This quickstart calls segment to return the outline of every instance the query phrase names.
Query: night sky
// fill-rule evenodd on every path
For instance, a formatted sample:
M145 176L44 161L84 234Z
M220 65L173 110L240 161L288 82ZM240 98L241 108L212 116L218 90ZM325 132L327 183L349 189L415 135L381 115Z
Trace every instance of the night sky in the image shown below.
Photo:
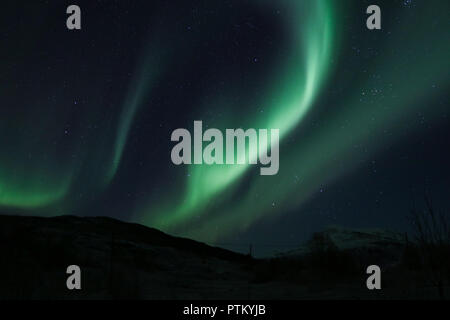
M422 206L424 193L429 193L438 209L449 209L450 181L450 112L449 99L450 77L450 2L441 0L353 1L331 0L139 1L135 0L71 1L2 1L0 13L0 206L2 213L46 216L65 215L97 216L104 215L157 228L174 235L183 236L245 252L251 242L257 255L289 249L329 225L357 228L385 228L401 231L410 230L409 211L413 205ZM193 120L202 120L205 128L280 128L280 170L276 176L261 176L258 165L173 165L170 156L172 147L171 134L177 128L193 129ZM69 31L66 27L66 8L71 4L80 5L82 14L82 30ZM371 4L380 5L382 12L382 30L367 30L365 9Z

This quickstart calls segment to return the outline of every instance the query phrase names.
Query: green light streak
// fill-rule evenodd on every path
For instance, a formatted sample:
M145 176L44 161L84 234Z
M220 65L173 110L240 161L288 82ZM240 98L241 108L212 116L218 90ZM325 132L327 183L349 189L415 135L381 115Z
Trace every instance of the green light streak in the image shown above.
M108 185L114 177L120 164L131 126L137 112L144 101L156 80L159 73L159 63L155 56L146 57L146 63L141 65L140 66L139 76L134 79L130 92L125 100L123 110L121 114L117 131L111 164L107 173L105 185Z
M435 7L421 9L422 21L414 35L402 25L393 34L392 41L387 44L387 48L395 48L401 43L402 52L415 52L408 59L407 64L395 50L386 50L383 58L369 67L367 79L355 90L349 93L348 99L338 102L334 108L339 111L332 117L324 117L317 127L296 140L295 148L287 150L284 154L280 166L284 168L276 177L256 177L252 182L251 187L238 201L228 202L226 206L218 207L205 219L197 220L186 227L182 234L213 243L220 237L245 230L257 221L269 215L274 216L302 206L312 196L317 193L321 186L332 183L338 178L355 170L367 159L388 143L392 143L409 133L420 131L416 119L418 111L426 115L430 122L448 108L448 104L435 104L432 109L426 102L431 101L435 93L450 85L448 52L450 52L450 42L441 41L450 26L447 18L447 28L440 26L439 30L425 22L439 19L442 23L444 10ZM370 94L376 90L376 94ZM421 44L419 49L417 43Z
M286 2L284 10L292 15L289 20L290 28L292 32L291 36L294 46L291 56L280 68L283 72L280 78L275 82L279 85L270 101L276 101L276 103L265 107L269 112L264 116L252 122L251 128L275 128L280 129L280 139L287 135L290 131L298 125L310 108L315 97L318 93L327 71L330 66L330 58L332 39L333 18L331 5L329 1L322 0L311 2ZM213 166L203 165L196 165L188 169L192 173L187 182L185 196L175 208L166 207L155 215L155 208L148 210L151 214L151 218L145 214L142 218L145 223L164 229L182 222L190 218L192 214L196 215L207 207L221 193L234 186L248 169L250 165L217 165ZM248 154L251 159L257 158L257 154ZM308 11L308 15L303 14Z

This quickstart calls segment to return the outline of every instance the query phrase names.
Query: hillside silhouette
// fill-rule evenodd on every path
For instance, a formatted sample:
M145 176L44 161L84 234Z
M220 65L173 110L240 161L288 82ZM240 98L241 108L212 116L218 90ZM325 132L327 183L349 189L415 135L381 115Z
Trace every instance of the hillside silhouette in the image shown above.
M250 256L211 246L190 239L174 237L152 228L104 217L86 217L64 216L50 218L0 215L0 271L3 276L0 287L0 299L381 299L438 298L438 291L428 280L428 272L419 251L406 235L380 230L351 230L338 227L333 227L317 233L305 244L299 244L298 248L267 259L255 259ZM367 275L365 271L369 264L378 264L383 271L383 290L369 291L366 286ZM66 270L69 265L79 265L82 271L82 290L68 290L66 286ZM442 281L440 291L444 290L446 286Z

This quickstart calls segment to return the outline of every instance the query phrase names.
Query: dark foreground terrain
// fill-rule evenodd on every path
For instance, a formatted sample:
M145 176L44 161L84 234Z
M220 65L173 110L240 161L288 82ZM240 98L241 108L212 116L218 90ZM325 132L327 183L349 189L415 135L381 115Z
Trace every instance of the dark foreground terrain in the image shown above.
M400 299L430 299L445 298L446 285L437 286L435 271L429 268L420 250L403 235L381 231L360 231L331 228L315 234L311 240L297 249L270 259L257 259L190 240L170 236L157 230L104 217L84 218L69 216L46 218L14 216L0 216L0 299ZM369 291L366 286L366 267L371 264L380 265L382 272L382 290ZM79 265L82 271L82 290L71 290L66 289L66 268L70 265Z

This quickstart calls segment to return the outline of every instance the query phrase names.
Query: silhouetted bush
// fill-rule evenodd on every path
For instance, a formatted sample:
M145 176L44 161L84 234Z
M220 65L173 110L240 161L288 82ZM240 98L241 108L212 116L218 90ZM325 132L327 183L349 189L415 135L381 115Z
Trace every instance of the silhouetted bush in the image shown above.
M429 274L429 278L431 282L438 290L439 295L441 299L445 298L444 288L449 284L450 276L450 236L449 217L443 211L436 212L429 197L425 196L425 202L426 206L425 210L419 210L413 209L411 213L415 230L415 239L417 244L418 252L426 272Z

